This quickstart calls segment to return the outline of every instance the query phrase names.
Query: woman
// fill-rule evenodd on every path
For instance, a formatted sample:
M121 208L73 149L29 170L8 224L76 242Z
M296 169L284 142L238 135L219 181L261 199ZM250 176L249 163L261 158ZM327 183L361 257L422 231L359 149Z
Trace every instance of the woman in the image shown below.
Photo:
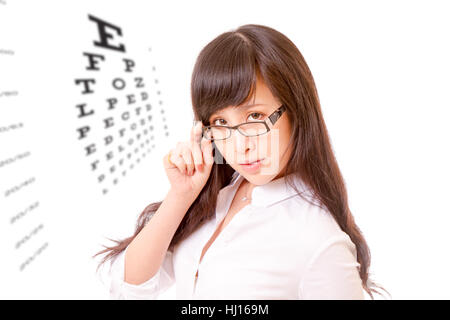
M283 34L266 26L250 24L220 35L203 48L194 67L191 85L192 104L197 124L192 128L190 141L178 143L162 160L171 186L164 201L148 205L139 217L134 235L98 253L107 253L102 262L111 259L111 296L115 298L153 299L176 282L177 299L364 299L364 290L373 298L375 284L369 280L370 251L349 209L345 184L335 159L321 111L313 76L297 47Z

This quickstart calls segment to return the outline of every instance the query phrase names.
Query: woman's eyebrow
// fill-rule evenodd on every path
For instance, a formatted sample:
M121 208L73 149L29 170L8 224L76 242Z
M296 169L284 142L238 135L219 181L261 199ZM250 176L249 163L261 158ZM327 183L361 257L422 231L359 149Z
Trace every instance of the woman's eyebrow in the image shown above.
M242 107L247 108L255 106L264 106L267 104L259 103L255 103L257 104L252 104L241 106Z
M236 108L242 108L247 109L254 106L267 106L267 104L259 103L255 104L252 104L240 106L233 107ZM211 116L211 117L216 116L222 116L222 111L218 111L212 115Z

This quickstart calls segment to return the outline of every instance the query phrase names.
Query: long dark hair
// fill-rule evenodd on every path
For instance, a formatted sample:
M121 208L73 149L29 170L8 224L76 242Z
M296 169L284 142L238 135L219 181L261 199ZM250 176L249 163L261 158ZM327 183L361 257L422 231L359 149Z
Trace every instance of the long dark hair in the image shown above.
M381 294L375 287L387 291L369 279L370 251L362 233L356 224L349 208L345 183L335 158L321 110L318 94L312 74L300 51L285 35L267 26L252 24L248 24L218 36L204 47L197 58L193 71L191 82L191 97L195 119L208 126L208 120L215 111L230 106L238 106L247 101L254 93L257 77L261 77L274 96L285 105L292 127L291 141L293 152L285 170L286 174L293 173L300 178L312 191L320 206L327 209L335 219L342 230L347 233L356 247L359 272L365 290L373 300L373 292ZM169 250L201 226L203 222L213 217L219 191L230 182L234 169L225 161L214 163L208 181L183 218L170 243ZM139 216L134 234L126 239L115 241L116 245L106 248L95 255L107 253L100 264L122 252L143 228L151 215L159 208L161 201L148 205ZM285 181L295 188L293 175L289 175ZM218 151L213 144L215 155Z

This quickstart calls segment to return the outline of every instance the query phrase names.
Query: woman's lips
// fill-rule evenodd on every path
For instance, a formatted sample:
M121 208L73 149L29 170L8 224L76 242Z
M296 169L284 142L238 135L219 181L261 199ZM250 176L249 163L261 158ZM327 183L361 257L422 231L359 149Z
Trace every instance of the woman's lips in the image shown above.
M265 159L261 159L250 163L244 163L240 164L243 169L244 170L248 172L254 172L260 169L262 162Z
M247 162L241 163L239 164L243 165L248 165L258 161L259 161L261 160L256 160L254 161Z

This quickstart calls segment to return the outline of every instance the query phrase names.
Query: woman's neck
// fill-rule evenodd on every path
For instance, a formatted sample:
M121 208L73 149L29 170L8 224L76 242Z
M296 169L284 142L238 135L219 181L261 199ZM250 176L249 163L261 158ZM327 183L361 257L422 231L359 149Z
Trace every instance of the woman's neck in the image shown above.
M244 179L241 184L239 188L241 192L242 197L246 197L249 199L251 199L252 191L255 186L255 185L248 181L249 180Z

